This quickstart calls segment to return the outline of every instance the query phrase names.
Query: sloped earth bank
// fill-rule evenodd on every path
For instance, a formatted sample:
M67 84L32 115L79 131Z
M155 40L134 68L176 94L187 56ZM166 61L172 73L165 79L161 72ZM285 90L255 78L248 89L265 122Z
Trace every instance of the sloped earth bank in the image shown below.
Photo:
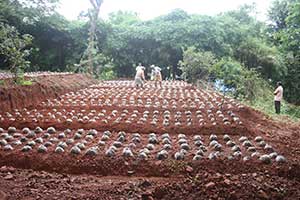
M58 96L67 92L74 91L81 89L97 82L93 79L85 75L81 74L76 74L62 75L56 74L58 75L46 76L39 76L32 78L33 84L28 86L23 86L11 84L5 84L4 86L0 86L0 107L1 111L11 111L14 109L29 108L33 108L46 99L57 98Z
M211 160L207 158L209 153L214 150L210 147L209 131L198 131L207 149L202 160L193 161L193 136L197 131L184 127L178 132L168 132L175 148L169 151L170 159L160 161L156 159L156 152L162 148L161 142L155 145L156 148L147 161L130 158L123 158L121 149L114 158L105 157L104 153L108 146L117 139L118 130L125 128L124 124L120 127L116 127L112 130L112 136L105 146L100 148L100 154L91 157L84 155L85 150L79 155L70 155L70 146L66 148L66 152L62 154L53 153L55 146L48 147L48 153L37 153L38 144L29 152L20 152L22 146L17 147L12 151L4 151L2 145L0 149L0 199L145 199L250 199L290 199L294 200L300 199L300 155L299 124L291 124L280 122L274 122L259 112L246 107L234 110L242 120L243 126L232 131L227 130L225 126L221 126L223 131L215 128L209 130L217 134L219 143L223 146L222 151L225 156L219 159ZM240 136L247 136L259 153L268 153L254 142L254 138L259 135L280 154L284 155L287 159L286 163L277 163L273 160L272 164L263 164L257 159L252 159L246 162L238 159L230 160L226 158L232 150L227 147L223 137L226 133L230 134L231 139L241 146L241 152L245 155L250 155L239 140ZM192 147L184 161L177 161L171 157L179 147L177 143L179 132L186 134L188 143ZM73 137L80 124L76 122L74 128L73 125L54 122L49 125L56 125L57 132L50 137L58 138L58 134L68 128L73 130L64 140ZM155 131L159 140L162 133L158 129L141 129L141 143L137 145L137 149L141 149L147 143L149 131ZM94 139L86 144L86 148L94 146L101 137L103 131L101 127L92 127L82 124L86 130L90 128L96 128L100 135L96 135ZM132 133L136 131L128 128L125 145L130 143ZM0 124L1 126L6 128L15 124L20 129L16 131L21 133L21 123L16 122L11 124ZM51 139L42 137L46 132L42 132L41 136L45 142ZM41 126L46 129L47 124L43 122ZM24 126L31 125L26 122ZM40 124L35 124L31 129ZM85 132L82 137L86 136Z

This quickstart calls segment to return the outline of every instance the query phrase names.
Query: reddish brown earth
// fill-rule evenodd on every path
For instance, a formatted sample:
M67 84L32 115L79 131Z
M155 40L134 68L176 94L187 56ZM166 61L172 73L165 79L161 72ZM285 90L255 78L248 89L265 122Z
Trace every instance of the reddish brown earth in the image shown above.
M7 80L3 87L0 84L0 105L1 111L10 111L14 109L18 109L26 107L30 108L34 107L43 101L49 98L55 98L62 94L67 93L65 92L75 91L88 86L96 82L96 81L82 74L72 74L68 75L42 76L32 78L33 84L29 86L23 86L12 84L12 80Z
M54 147L50 147L48 153L37 153L36 147L32 151L25 153L20 151L20 147L11 152L6 152L0 149L0 199L145 199L263 199L270 199L295 200L300 199L300 153L299 124L293 123L273 121L258 111L245 107L236 111L244 124L238 128L222 126L212 128L208 126L201 129L197 127L188 128L184 126L178 130L174 128L161 131L162 127L152 127L148 125L143 127L121 124L115 127L105 126L101 124L92 125L77 123L71 125L57 122L41 122L37 124L3 121L0 127L16 126L20 129L24 127L34 128L39 125L44 128L54 125L59 133L67 128L75 129L82 128L95 128L100 132L109 129L113 132L112 140L109 141L106 147L115 139L118 131L123 130L127 132L127 140L131 138L129 133L138 131L141 135L142 141L138 149L142 148L146 144L147 134L153 131L159 135L168 130L173 142L176 142L177 134L182 132L188 136L190 142L194 134L200 134L206 146L209 142L209 134L214 133L218 135L220 143L225 146L222 136L227 133L237 142L240 136L247 136L252 141L255 136L262 136L266 142L272 145L276 151L287 158L287 163L280 164L275 162L268 165L255 160L245 162L241 160L230 161L224 158L216 160L203 159L199 161L192 161L191 153L183 162L170 159L159 161L155 159L155 153L146 161L135 159L124 159L119 151L115 158L106 158L103 151L95 157L84 156L84 153L76 156L69 153L70 148L62 155L53 153ZM69 88L61 89L59 93L53 92L54 95L46 97L42 95L34 101L36 105L47 98L55 98L59 95L72 90L76 78L67 82ZM19 109L29 105L16 95L16 101L21 103ZM89 143L87 147L94 146L99 138ZM223 152L227 155L230 150L225 147ZM19 90L13 89L11 93L18 94ZM52 85L46 77L48 88ZM75 132L73 131L66 139L72 137ZM1 108L6 105L2 103ZM264 150L257 148L260 152ZM174 154L175 150L169 152ZM114 107L109 110L118 108ZM175 145L175 149L179 148Z

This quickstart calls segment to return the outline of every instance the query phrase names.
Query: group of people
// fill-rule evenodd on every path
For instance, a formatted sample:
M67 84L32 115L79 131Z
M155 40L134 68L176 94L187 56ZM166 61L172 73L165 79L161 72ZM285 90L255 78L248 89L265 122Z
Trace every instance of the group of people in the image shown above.
M143 87L145 82L146 82L145 75L145 69L146 69L140 62L139 64L136 68L135 82L135 86L138 87ZM155 85L160 84L161 87L162 83L162 79L161 68L157 66L153 65L150 66L151 72L151 81L154 81L155 83Z

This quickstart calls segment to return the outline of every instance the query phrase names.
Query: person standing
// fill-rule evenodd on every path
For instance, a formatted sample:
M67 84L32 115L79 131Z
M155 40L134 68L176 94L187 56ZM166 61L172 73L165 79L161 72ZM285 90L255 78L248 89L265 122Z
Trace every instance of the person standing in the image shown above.
M150 68L152 69L151 76L153 80L154 82L155 80L155 85L156 87L158 82L159 84L162 88L162 79L161 68L157 66L153 65L151 65Z
M138 66L136 69L135 82L135 86L138 87L142 87L143 89L144 82L145 80L146 82L144 73L145 67L141 66Z
M277 82L277 87L275 91L274 92L274 96L275 110L276 114L280 114L281 103L283 96L283 89L282 84L281 82Z

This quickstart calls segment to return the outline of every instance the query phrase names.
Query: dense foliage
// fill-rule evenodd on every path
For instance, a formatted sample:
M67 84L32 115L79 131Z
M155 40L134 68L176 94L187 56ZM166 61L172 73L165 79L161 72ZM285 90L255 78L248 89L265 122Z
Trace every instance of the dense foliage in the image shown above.
M210 52L197 52L195 47L188 47L183 53L183 60L179 61L180 69L183 71L182 76L189 81L194 82L198 80L207 80L209 76L210 69L216 62L214 55Z
M300 90L300 2L297 0L275 0L269 14L270 18L273 23L270 28L270 34L272 34L271 42L277 45L280 50L284 55L284 60L288 71L286 75L282 78L286 89L286 96L290 101L295 103L300 104L300 96L299 98Z
M31 36L27 34L21 35L20 34L14 27L8 25L1 22L0 23L0 54L4 57L5 61L10 69L15 75L15 77L17 77L20 70L24 70L24 68L28 67L30 63L26 58L26 57L30 55L30 53L31 49L26 49L27 46L31 44L32 40Z
M275 0L270 8L269 15L271 23L267 24L259 21L254 17L255 7L251 5L244 6L239 9L214 16L196 15L191 15L182 10L175 10L168 14L146 21L140 20L136 13L119 11L111 14L107 20L98 19L94 25L96 27L92 39L90 33L91 27L90 12L84 13L75 21L69 21L55 11L57 4L59 0L2 0L0 4L0 20L5 28L0 30L13 28L20 33L18 37L22 40L23 35L30 36L33 43L26 48L32 50L27 60L32 64L26 69L31 71L40 70L63 71L71 70L76 71L84 71L81 66L88 65L88 54L93 52L93 73L99 78L105 79L117 77L133 77L135 72L135 65L140 62L146 67L154 64L162 67L164 78L174 77L180 75L190 81L201 79L212 80L222 80L227 87L233 88L237 95L251 100L260 93L254 88L261 88L266 84L274 85L279 79L284 83L285 97L291 102L300 104L300 82L300 3L296 0ZM11 66L9 55L1 53L0 57L1 69L7 69ZM90 40L97 43L91 45Z

